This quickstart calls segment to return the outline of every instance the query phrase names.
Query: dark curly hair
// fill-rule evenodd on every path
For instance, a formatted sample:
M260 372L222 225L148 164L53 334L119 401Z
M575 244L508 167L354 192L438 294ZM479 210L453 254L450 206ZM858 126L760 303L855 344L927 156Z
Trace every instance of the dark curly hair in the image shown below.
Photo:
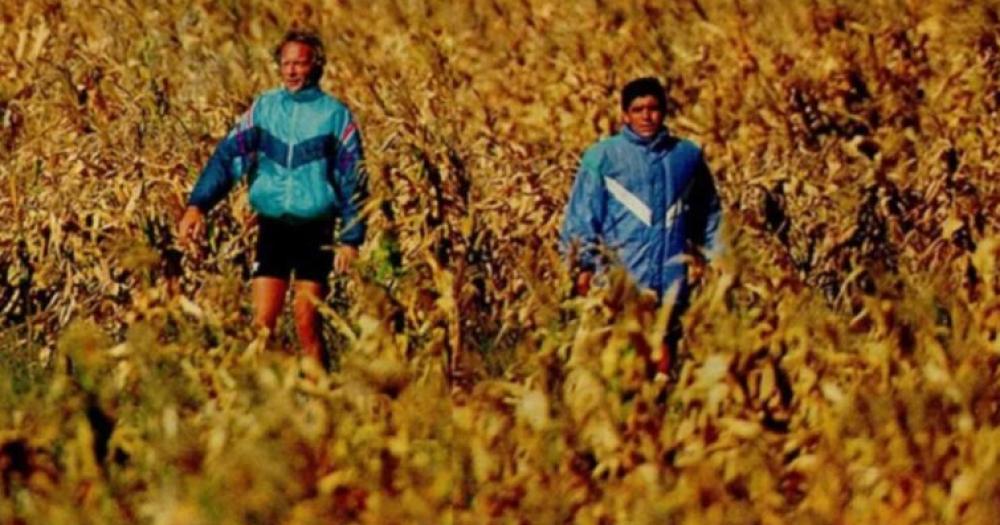
M291 42L296 42L304 44L310 47L313 53L313 67L308 78L309 83L317 83L322 75L326 60L325 52L323 44L319 36L315 31L307 29L292 29L287 31L273 51L273 58L280 67L281 53L285 45Z
M667 102L664 87L656 77L641 77L633 80L627 83L622 90L621 95L621 110L626 112L628 108L635 99L646 96L653 96L659 104L661 110L666 110Z

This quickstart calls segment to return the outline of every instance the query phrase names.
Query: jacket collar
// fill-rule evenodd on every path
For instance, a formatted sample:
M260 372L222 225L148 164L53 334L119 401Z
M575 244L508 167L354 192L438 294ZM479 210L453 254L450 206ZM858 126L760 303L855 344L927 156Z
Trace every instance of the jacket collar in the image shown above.
M669 144L670 135L668 130L664 125L654 136L647 138L642 137L634 132L627 124L622 129L621 134L630 142L652 150L657 150L662 148Z
M314 100L320 96L321 96L322 92L317 85L308 85L295 92L290 92L287 88L283 88L284 95L296 102L308 102Z

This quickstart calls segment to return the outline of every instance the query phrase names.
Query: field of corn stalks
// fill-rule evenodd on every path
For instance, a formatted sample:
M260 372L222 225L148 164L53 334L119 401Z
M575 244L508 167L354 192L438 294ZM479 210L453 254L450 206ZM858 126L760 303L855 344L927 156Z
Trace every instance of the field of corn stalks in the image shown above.
M854 524L991 523L1000 507L1000 3L995 0L800 0L646 0L276 1L26 0L0 9L0 524L594 524ZM371 193L368 237L355 273L335 277L322 315L337 367L317 380L303 380L290 321L267 343L251 329L247 277L255 231L243 187L212 212L205 244L186 251L176 245L175 225L200 166L256 93L280 83L270 51L287 27L317 27L330 58L322 86L354 109L364 133ZM659 340L663 317L618 274L588 297L574 297L555 240L581 150L618 127L617 93L625 80L656 75L668 85L670 129L703 145L724 203L728 246L721 261L693 269L697 292L684 318L683 365L676 383L648 381L639 355Z

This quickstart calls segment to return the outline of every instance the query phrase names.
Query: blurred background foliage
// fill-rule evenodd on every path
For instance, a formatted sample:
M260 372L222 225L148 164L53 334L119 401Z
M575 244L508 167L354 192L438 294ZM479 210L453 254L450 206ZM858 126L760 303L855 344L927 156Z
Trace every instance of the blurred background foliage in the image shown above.
M596 1L324 2L31 0L0 10L0 364L0 522L9 524L450 523L990 523L1000 500L998 222L998 112L1000 108L1000 4L994 1ZM269 344L251 331L245 281L255 230L242 188L212 213L206 245L183 254L171 230L202 163L255 94L279 82L269 53L286 28L315 27L325 39L329 61L322 86L351 106L363 126L372 196L367 210L372 232L355 275L335 278L323 319L339 365L320 379L303 380L289 325ZM593 296L575 299L554 242L581 149L618 128L617 91L626 80L655 74L668 85L670 129L704 146L727 212L728 251L718 264L691 272L699 289L685 320L684 363L675 385L646 381L639 353L656 343L662 316L619 275Z

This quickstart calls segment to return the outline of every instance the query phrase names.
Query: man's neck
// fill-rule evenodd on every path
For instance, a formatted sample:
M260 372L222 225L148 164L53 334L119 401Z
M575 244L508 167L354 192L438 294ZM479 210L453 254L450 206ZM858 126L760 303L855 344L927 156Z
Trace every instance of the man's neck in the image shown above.
M643 136L634 131L627 123L623 128L622 133L631 142L645 146L650 146L658 143L664 139L668 134L667 128L665 126L661 126L657 132L649 136Z
M300 101L306 101L315 98L320 92L318 85L314 83L310 84L306 84L299 89L294 91L289 90L286 86L285 90L286 92L293 100Z

